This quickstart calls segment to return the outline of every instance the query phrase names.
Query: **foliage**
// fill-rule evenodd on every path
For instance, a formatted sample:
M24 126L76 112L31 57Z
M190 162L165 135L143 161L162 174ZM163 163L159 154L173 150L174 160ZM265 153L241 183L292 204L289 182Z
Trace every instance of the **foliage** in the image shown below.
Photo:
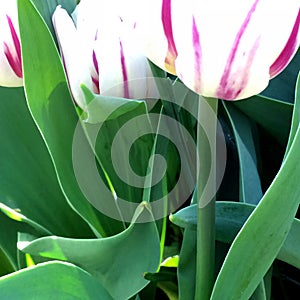
M162 98L155 103L94 95L83 86L87 101L94 101L94 111L83 112L75 106L70 93L51 23L51 16L58 3L72 12L76 1L68 0L18 0L20 30L24 75L24 88L0 88L0 131L3 141L0 150L0 291L0 299L48 299L56 297L65 299L194 299L196 268L196 242L197 212L195 182L194 153L184 137L188 132L192 144L197 139L197 124L194 112L198 107L198 96L182 86L179 80L151 65ZM300 53L298 52L286 70L274 80L262 94L236 102L219 102L218 118L223 130L227 149L226 169L216 197L216 229L215 280L211 299L288 299L300 287L300 224L298 208L300 194L299 175L300 131L299 126L300 88L299 77ZM118 169L126 170L120 178L111 154L115 138L120 130L125 135L118 139ZM142 185L131 186L132 171L144 180ZM172 127L172 139L168 140L165 124ZM180 157L181 146L190 156ZM184 185L177 185L182 170ZM156 174L159 170L166 171L157 181ZM162 199L163 206L156 206L157 199ZM82 161L76 159L82 152L85 156ZM126 123L133 121L126 134ZM170 103L169 98L176 98L176 103ZM128 150L128 140L133 141ZM130 136L134 128L138 132ZM91 186L96 188L90 190L84 188ZM165 157L164 163L160 160L161 156Z

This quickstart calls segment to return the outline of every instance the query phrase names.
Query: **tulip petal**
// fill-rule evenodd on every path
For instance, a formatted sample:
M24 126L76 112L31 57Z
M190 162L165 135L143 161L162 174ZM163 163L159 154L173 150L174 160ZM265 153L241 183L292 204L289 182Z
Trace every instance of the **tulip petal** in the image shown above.
M174 40L173 33L172 25L171 10L171 5L172 1L170 0L162 0L162 7L161 18L165 35L167 40L168 46L167 54L166 54L164 62L165 62L165 68L170 72L174 74L175 74L175 61L177 57L177 51Z
M295 53L299 47L299 34L300 14L300 9L298 13L298 14L294 27L288 40L285 47L284 48L281 53L273 64L271 65L270 70L270 77L272 78L279 74L288 64L291 60Z
M142 27L145 31L146 47L146 53L150 60L168 72L170 68L164 54L174 53L168 59L174 63L177 76L191 89L204 96L211 97L217 97L228 100L236 100L246 98L259 93L266 88L270 79L285 67L295 53L299 45L299 0L291 0L287 3L281 0L229 0L225 1L217 0L204 1L194 0L186 1L157 0L145 7L145 14L141 20ZM163 10L162 16L166 19L161 20L157 13Z
M123 97L126 98L130 98L128 82L128 73L126 65L124 51L123 46L121 40L120 42L120 54L121 64L123 79L123 86L124 88L123 93Z
M98 61L94 49L92 54L93 60L93 65L95 70L95 74L92 74L91 76L93 84L93 90L96 94L100 94L99 79L99 70Z
M199 32L196 24L194 16L193 17L193 26L192 31L193 35L193 39L194 59L194 74L195 72L194 79L195 83L194 84L194 91L196 92L201 90L202 86L201 73L202 55L202 51Z
M68 15L66 11L60 7L57 8L53 16L53 22L57 35L64 64L66 71L70 89L75 100L80 107L86 110L86 104L80 87L81 83L95 93L110 96L138 99L146 98L149 94L153 97L158 97L158 93L151 71L148 61L142 50L140 43L140 31L137 30L137 21L133 15L121 0L110 4L106 1L96 0L81 0L72 14L72 18ZM133 0L129 3L140 3Z
M21 50L19 38L19 33L17 13L17 8L16 1L6 0L2 0L0 3L0 25L1 23L0 32L0 85L10 87L19 86L23 86L23 80L21 56Z
M156 1L140 1L135 6L138 12L137 17L137 29L140 35L140 40L144 42L142 44L143 48L143 53L156 65L170 73L175 75L174 61L177 56L177 50L175 44L173 32L173 22L171 0Z
M80 88L80 84L84 84L92 90L92 82L90 74L86 71L88 62L86 59L86 55L85 45L80 42L76 28L72 18L68 15L67 11L62 8L58 6L55 11L53 15L53 23L58 39L63 61L65 67L66 73L68 80L70 89L74 99L80 107L84 109L86 107L85 100L84 96ZM92 57L92 51L91 54Z
M252 16L256 9L259 0L256 0L253 4L248 13L240 29L237 34L225 67L224 72L221 78L218 89L216 92L217 97L223 99L229 99L227 100L237 99L242 91L244 90L248 82L249 78L249 74L247 70L251 67L257 50L259 42L259 38L257 38L252 48L248 53L248 58L246 59L246 63L242 65L242 69L239 65L237 68L239 71L238 73L234 67L236 57L242 38L245 33L250 21ZM246 54L244 51L244 57Z
M4 41L4 52L11 67L15 73L19 78L23 77L22 67L21 54L21 50L20 41L13 24L11 18L7 15L7 20L10 30L13 43L15 49L11 49L8 44ZM16 50L14 51L11 50Z

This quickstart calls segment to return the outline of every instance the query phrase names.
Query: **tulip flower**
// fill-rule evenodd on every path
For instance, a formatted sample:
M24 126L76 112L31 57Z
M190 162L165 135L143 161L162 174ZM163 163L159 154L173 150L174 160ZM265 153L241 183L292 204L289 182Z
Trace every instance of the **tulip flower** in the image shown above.
M286 67L299 47L299 0L211 0L203 1L195 0L183 1L161 0L152 0L140 10L145 12L139 20L142 24L146 44L145 51L149 59L162 68L170 73L175 74L182 80L184 84L197 93L204 96L232 100L243 99L259 93L267 87L269 80L278 74Z
M127 20L121 17L115 9L119 6L114 7L110 6L109 1L93 0L81 0L73 13L71 18L65 10L58 6L55 11L53 17L53 22L58 39L65 68L71 92L76 103L84 110L86 106L84 97L80 87L82 83L95 93L118 97L137 99L146 98L153 88L153 80L149 80L151 76L151 70L147 59L140 46L135 24L132 20ZM138 83L133 80L141 78L145 80L139 80Z
M0 86L22 86L23 84L22 64L21 57L21 49L20 44L18 23L17 12L17 2L13 0L0 0Z

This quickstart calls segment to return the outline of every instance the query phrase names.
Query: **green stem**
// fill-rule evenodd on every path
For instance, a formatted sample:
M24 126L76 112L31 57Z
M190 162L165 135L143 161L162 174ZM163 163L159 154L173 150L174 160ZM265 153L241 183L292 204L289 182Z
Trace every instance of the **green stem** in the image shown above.
M197 243L196 266L196 278L195 299L206 300L210 298L214 282L215 241L215 203L216 181L216 139L217 117L218 100L213 98L205 99L199 95L197 138L197 147L199 158L198 169L197 192L197 202L198 206L197 213Z

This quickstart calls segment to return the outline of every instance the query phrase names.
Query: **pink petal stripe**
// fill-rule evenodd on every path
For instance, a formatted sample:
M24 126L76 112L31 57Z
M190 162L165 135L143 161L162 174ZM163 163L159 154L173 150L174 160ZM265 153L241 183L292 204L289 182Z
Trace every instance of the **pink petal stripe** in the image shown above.
M200 92L201 90L201 72L202 54L202 50L200 42L200 38L199 31L198 31L194 16L193 17L193 26L192 30L193 34L193 38L194 58L194 91L196 92Z
M126 65L125 59L123 46L121 40L120 43L120 53L121 63L123 79L124 88L123 93L124 98L130 98L129 91L128 79L128 75Z
M95 76L91 75L91 77L94 87L93 85L93 90L96 94L100 94L99 76L99 70L98 61L94 49L93 52L92 57L93 61L93 65L95 70Z
M287 43L279 56L273 64L271 65L270 70L270 77L272 78L274 77L282 71L288 64L297 50L299 46L298 36L299 32L300 16L300 9L292 31Z
M99 68L97 59L94 49L93 51L93 64L95 68L96 73L99 74ZM97 29L94 40L96 42L98 38L98 31Z
M12 53L10 48L7 43L4 42L4 52L9 63L12 69L19 78L23 77L22 67L21 54L21 50L20 41L13 25L11 18L8 16L6 16L10 30L12 38L16 53L16 56Z
M93 92L96 94L100 94L99 81L99 79L94 77L95 76L91 76L91 79L93 83Z
M162 3L162 7L161 16L164 32L167 39L168 45L168 50L165 59L165 65L167 70L172 70L175 74L175 69L174 62L178 55L174 40L173 33L172 25L171 10L171 0L163 0Z
M94 49L93 48L92 59L94 68L94 72L92 72L91 77L91 78L93 85L93 92L97 94L100 94L99 74L99 66L96 54ZM98 30L96 30L95 37L94 36L94 41L96 42L98 38Z
M236 54L238 50L241 38L246 30L248 25L255 10L259 1L260 0L255 0L255 1L247 15L235 39L231 52L227 61L225 69L223 74L221 78L219 88L217 92L217 98L223 98L228 100L232 100L236 98L241 93L243 89L247 84L247 78L242 79L243 85L236 91L234 91L231 86L230 78L232 74L232 66L234 62ZM250 57L254 56L253 49L256 49L255 44L251 50ZM239 77L243 74L238 74Z

